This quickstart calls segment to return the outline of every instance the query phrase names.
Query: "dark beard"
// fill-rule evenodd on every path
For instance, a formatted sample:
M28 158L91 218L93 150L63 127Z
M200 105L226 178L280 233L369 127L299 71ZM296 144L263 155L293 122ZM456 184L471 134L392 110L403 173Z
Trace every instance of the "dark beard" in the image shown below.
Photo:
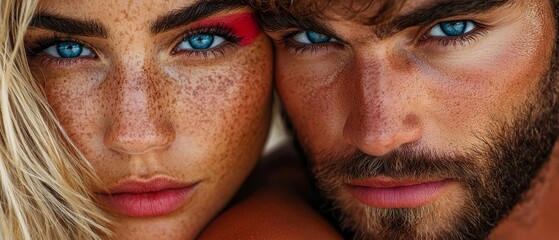
M528 197L528 191L535 182L535 178L548 160L559 131L557 124L557 95L554 66L540 82L536 92L530 96L524 105L515 110L516 119L512 122L495 120L490 132L478 137L480 144L462 152L450 154L438 154L434 151L418 149L413 145L404 146L386 156L378 157L370 156L358 151L350 156L331 155L310 163L320 162L312 167L318 187L326 197L332 201L332 211L338 216L341 227L355 234L354 238L375 239L485 239L494 227L520 202ZM350 180L369 178L382 175L398 179L407 178L428 179L439 178L456 180L460 184L465 194L458 207L445 219L439 219L432 214L445 209L445 204L408 209L375 209L359 203L344 191L344 185ZM430 224L433 228L420 228Z
M325 204L321 204L326 217L333 222L337 221L349 238L370 239L485 239L503 218L507 216L514 206L530 199L530 189L545 179L538 179L538 175L548 161L551 150L556 141L559 130L558 124L557 81L559 73L559 13L559 1L553 0L553 8L556 21L555 44L549 72L541 79L538 87L524 105L517 110L515 122L499 124L496 120L492 132L484 137L478 136L482 145L474 147L466 154L454 154L438 155L434 152L424 149L415 149L411 146L404 147L387 157L377 158L356 151L350 156L329 156L329 159L317 159L321 162L334 163L320 166L313 166L314 161L310 161L304 147L298 141L296 129L291 123L283 110L283 118L288 129L295 137L295 145L309 166L309 176L312 170L317 175L313 178L315 185L320 185L324 197L328 198ZM453 218L437 222L447 228L437 232L419 233L417 224L426 217L422 213L438 209L434 208L400 209L379 209L373 213L378 221L376 226L366 222L367 216L357 210L357 216L352 215L343 201L337 194L346 180L373 176L380 173L395 178L409 176L452 176L459 180L468 196L460 207L460 211L454 212ZM484 158L486 166L471 163ZM377 228L370 231L364 230L371 226Z
M377 158L356 151L350 156L329 156L329 159L317 159L321 162L335 163L319 166L313 166L314 161L310 161L308 153L298 140L296 128L292 125L284 109L282 113L286 127L294 136L295 147L303 158L307 159L310 177L312 171L319 176L313 176L314 185L320 185L326 203L319 204L322 200L316 200L330 221L337 222L347 236L362 239L485 239L502 219L508 215L514 206L530 198L530 189L544 179L536 179L548 161L551 150L556 141L559 129L558 124L557 81L559 73L559 34L559 0L552 1L556 25L554 52L549 73L541 79L538 89L516 113L517 117L513 123L496 124L493 131L485 137L479 137L483 145L472 148L468 154L438 155L434 152L423 149L415 150L410 146L394 152L389 157ZM344 202L337 198L337 194L347 179L351 179L374 176L374 174L382 174L395 177L414 176L453 176L461 182L469 198L461 207L461 211L456 213L453 218L439 224L450 225L446 230L425 235L418 232L417 223L422 220L422 211L437 209L402 209L380 210L376 215L380 222L372 232L363 230L368 224L352 215L344 207ZM470 162L474 159L486 159L487 166L482 167ZM394 162L402 164L400 169ZM361 215L365 220L368 216Z

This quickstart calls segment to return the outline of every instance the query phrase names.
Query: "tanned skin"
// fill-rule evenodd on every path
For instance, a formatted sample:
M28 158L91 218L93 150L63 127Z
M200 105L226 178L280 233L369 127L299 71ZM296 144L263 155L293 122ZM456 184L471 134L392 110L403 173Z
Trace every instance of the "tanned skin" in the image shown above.
M559 196L557 192L558 171L557 140L557 29L553 1L464 1L424 0L405 3L393 21L378 26L365 24L380 7L374 5L358 15L346 15L343 6L334 4L318 18L309 17L295 21L288 15L263 15L262 21L276 45L276 85L295 134L315 175L318 186L339 210L333 215L342 215L338 223L349 236L367 239L480 239L524 239L528 238L549 239L559 235L559 230L553 225L558 221L559 211L554 206ZM440 186L426 198L381 201L361 196L346 186L363 183L371 185L399 185L403 181ZM461 31L450 37L448 26L463 27ZM282 225L268 228L273 232Z

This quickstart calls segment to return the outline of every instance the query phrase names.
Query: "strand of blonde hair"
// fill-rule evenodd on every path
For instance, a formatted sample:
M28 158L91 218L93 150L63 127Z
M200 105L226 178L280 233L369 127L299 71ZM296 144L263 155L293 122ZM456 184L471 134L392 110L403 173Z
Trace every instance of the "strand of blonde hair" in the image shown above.
M48 239L90 239L99 240L109 237L108 220L92 200L93 196L89 189L91 185L97 182L91 167L66 135L50 109L40 89L29 70L24 44L25 32L32 18L37 5L37 0L0 0L0 118L0 240L20 239L25 240Z

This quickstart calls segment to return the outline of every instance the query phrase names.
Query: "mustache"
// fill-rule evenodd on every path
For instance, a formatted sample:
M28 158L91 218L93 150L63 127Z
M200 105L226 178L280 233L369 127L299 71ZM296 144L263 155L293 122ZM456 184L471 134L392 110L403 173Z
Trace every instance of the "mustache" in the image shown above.
M453 179L461 181L466 181L489 172L488 166L480 167L480 162L486 162L483 160L479 160L480 156L476 154L439 154L433 151L423 150L415 150L409 147L404 146L389 153L383 156L372 156L357 150L349 156L327 156L321 160L315 162L312 168L315 175L319 179L337 179L343 182L353 180L371 178L381 176L390 177L396 179L404 179L408 178L423 179Z

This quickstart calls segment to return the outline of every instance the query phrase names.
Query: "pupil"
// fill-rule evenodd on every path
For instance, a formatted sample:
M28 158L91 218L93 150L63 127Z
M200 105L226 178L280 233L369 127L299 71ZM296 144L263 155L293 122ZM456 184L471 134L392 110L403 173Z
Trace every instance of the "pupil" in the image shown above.
M329 42L331 39L332 38L326 35L315 32L309 31L307 31L306 36L307 34L307 38L311 41L310 42L315 44L320 43L322 43Z
M83 46L77 43L69 42L58 43L57 50L58 54L63 58L72 58L79 57L81 54L83 50Z
M448 22L442 23L442 29L444 33L450 36L458 36L464 34L466 27L466 21L451 21L453 22Z

